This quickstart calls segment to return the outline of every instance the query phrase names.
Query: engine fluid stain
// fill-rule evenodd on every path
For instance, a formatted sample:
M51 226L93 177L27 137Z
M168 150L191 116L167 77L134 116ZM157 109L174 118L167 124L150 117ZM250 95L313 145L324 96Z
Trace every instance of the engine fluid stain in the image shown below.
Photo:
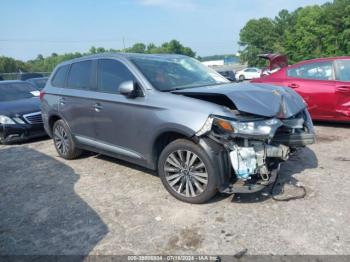
M339 161L350 161L350 158L341 157L337 157L335 158L334 159L334 160Z
M198 228L192 228L188 229L185 229L181 230L179 235L176 235L170 238L168 242L168 247L171 249L181 248L194 250L198 249L201 245L203 241L203 237L200 235L199 230Z
M328 143L337 141L341 141L342 139L341 137L337 136L316 136L316 142L320 143L324 143L322 142Z
M221 222L221 223L225 222L224 218L222 217L218 217L215 219L217 222Z

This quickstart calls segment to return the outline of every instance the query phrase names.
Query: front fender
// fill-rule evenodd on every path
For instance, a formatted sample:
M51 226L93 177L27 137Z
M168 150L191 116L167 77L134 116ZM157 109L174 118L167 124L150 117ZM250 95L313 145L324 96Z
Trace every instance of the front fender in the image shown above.
M218 190L221 192L230 185L233 176L232 175L233 171L229 161L229 156L227 150L223 146L219 144L207 137L199 138L198 143L205 151L208 155L213 165L215 170L217 170L216 177Z

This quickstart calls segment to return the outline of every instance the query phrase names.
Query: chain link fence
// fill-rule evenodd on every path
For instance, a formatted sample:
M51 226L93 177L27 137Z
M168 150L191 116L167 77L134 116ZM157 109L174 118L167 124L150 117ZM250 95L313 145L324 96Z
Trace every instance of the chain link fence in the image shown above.
M47 77L49 76L51 72L29 72L31 73L25 72L19 72L15 73L0 73L0 80L25 80L30 78L43 77Z

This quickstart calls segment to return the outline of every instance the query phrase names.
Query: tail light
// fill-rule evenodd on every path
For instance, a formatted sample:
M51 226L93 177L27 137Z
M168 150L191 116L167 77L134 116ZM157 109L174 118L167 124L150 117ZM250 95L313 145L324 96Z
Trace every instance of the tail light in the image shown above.
M39 98L42 100L45 94L45 93L42 89L40 92Z

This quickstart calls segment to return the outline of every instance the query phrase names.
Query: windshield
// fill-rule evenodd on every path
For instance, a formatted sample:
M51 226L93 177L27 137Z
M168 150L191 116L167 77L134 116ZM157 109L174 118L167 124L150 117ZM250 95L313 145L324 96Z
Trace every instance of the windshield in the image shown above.
M0 102L17 100L22 99L30 98L34 97L36 92L38 92L31 84L27 83L3 83L5 84L0 84Z
M197 87L207 85L213 85L225 83L229 83L229 81L213 70L203 65L198 61L192 58L188 57L137 57L135 58L131 58L132 61L155 88L161 91L169 91Z

